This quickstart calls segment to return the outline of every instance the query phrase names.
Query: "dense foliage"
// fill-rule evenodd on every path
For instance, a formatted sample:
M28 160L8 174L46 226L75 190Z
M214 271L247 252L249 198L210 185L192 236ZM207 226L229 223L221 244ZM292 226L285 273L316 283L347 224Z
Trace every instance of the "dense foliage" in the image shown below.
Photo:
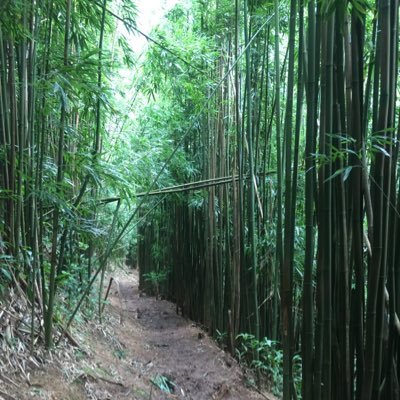
M163 103L174 115L173 122L165 117L160 124L168 131L179 158L164 168L176 180L166 188L149 193L148 207L157 209L139 226L138 261L142 274L168 270L163 286L164 295L175 300L182 312L207 326L211 334L223 339L230 350L243 354L243 337L250 338L253 366L269 368L261 349L264 338L278 342L283 352L283 398L298 398L299 354L302 362L302 397L306 399L399 399L398 366L399 254L397 245L399 216L398 145L398 6L398 1L362 1L280 2L215 0L210 2L193 1L176 7L163 26L153 33L168 46L181 48L185 64L154 46L150 49L146 66L155 107ZM191 173L182 173L189 164Z
M40 2L22 1L5 1L0 6L0 96L1 186L0 212L2 265L0 271L0 285L6 295L8 285L21 285L26 289L32 308L32 334L42 326L41 317L34 310L43 310L45 345L50 348L53 340L53 322L57 320L54 313L68 303L73 309L88 291L92 277L103 271L108 253L106 237L113 237L121 200L125 198L132 188L124 179L124 170L107 161L104 155L103 141L109 120L117 114L109 80L110 72L121 67L124 56L130 56L130 52L122 46L114 49L116 40L126 44L126 39L115 31L118 22L105 12L108 5L129 13L127 24L133 24L134 8L130 2L101 3L95 6L89 1L49 1Z
M364 0L340 1L188 0L179 2L153 31L144 57L137 57L129 49L135 27L135 7L130 0L41 0L4 0L0 6L0 192L1 250L0 285L4 299L10 286L20 285L31 300L32 314L43 309L45 345L52 346L54 321L59 322L58 309L68 303L68 326L99 275L103 280L106 264L129 253L129 262L139 266L142 288L175 301L181 313L203 324L234 356L272 378L285 399L398 399L400 278L399 228L400 192L398 176L399 124L398 81L398 0ZM31 318L32 332L41 328L41 321ZM103 304L101 290L97 301L100 315Z

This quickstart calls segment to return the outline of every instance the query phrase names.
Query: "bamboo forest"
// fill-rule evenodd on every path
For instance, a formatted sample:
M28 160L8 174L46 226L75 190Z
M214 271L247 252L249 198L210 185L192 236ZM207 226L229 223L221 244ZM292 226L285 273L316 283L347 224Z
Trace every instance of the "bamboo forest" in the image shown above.
M400 400L400 165L399 0L159 0L0 0L0 399L169 399ZM233 368L220 383L210 383L214 373L202 371L204 390L186 386L172 366L155 377L156 366L142 362L143 395L116 372L112 378L86 372L78 375L81 389L108 384L108 395L59 393L50 397L39 397L44 384L32 385L36 371L66 354L79 360L87 358L83 343L92 328L92 345L114 325L115 334L108 334L110 349L121 334L129 343L114 350L114 362L126 363L150 346L154 354L169 346L169 358L185 354L194 363L207 342L210 364L225 360L224 369ZM141 331L136 351L129 347L135 329L146 329L155 323L156 307L167 307L156 315L177 320L177 329L157 332L158 345L144 345L147 335ZM173 340L183 323L194 338L183 352L185 338ZM128 280L137 273L138 287L121 284L122 273ZM152 7L146 21L143 8Z

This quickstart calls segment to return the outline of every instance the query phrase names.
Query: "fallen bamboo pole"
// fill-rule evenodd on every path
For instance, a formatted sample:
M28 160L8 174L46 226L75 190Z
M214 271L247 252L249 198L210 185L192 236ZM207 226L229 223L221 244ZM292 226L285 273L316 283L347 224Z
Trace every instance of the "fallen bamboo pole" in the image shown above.
M192 190L196 190L212 186L215 186L224 184L228 184L234 181L239 181L239 175L234 175L232 176L228 176L215 178L187 183L174 186L167 187L149 192L145 192L136 194L136 197L151 196L174 193L183 192ZM243 178L247 180L250 179L250 174ZM272 174L276 171L272 171L265 174L268 175Z

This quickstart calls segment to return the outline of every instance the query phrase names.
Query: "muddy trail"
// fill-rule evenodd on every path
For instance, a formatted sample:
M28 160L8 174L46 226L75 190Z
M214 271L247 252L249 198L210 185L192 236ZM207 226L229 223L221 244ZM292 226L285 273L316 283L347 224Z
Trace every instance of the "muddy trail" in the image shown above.
M253 379L231 356L224 351L194 323L176 314L175 307L172 303L139 293L137 273L114 276L103 324L86 323L73 333L79 345L72 358L68 354L60 355L41 370L33 371L27 384L7 388L7 392L11 399L43 399L70 400L91 399L95 400L134 399L196 399L200 400L257 399L276 399L271 394L259 392L251 386Z

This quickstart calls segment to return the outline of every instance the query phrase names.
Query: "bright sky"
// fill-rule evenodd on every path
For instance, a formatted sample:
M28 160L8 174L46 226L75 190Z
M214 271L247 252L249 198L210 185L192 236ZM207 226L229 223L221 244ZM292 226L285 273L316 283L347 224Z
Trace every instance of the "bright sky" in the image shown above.
M136 0L135 3L137 7L138 11L137 20L137 26L143 33L150 34L151 30L158 24L160 23L163 17L173 6L179 2L179 0ZM139 52L143 50L147 43L147 40L141 35L137 35L134 39L134 43L132 43L134 50Z
M133 0L137 8L136 24L138 29L151 37L151 30L162 22L164 15L177 4L182 2L184 0ZM138 33L132 34L128 33L122 23L118 23L118 28L121 34L125 35L132 49L140 59L140 56L144 54L144 50L149 43L146 38ZM137 88L132 85L136 76L136 71L129 68L121 68L116 79L117 80L125 82L126 86L131 86L131 94L125 93L125 99L129 102L130 97L133 96ZM131 110L132 118L134 118L134 110ZM123 101L121 97L120 101Z

